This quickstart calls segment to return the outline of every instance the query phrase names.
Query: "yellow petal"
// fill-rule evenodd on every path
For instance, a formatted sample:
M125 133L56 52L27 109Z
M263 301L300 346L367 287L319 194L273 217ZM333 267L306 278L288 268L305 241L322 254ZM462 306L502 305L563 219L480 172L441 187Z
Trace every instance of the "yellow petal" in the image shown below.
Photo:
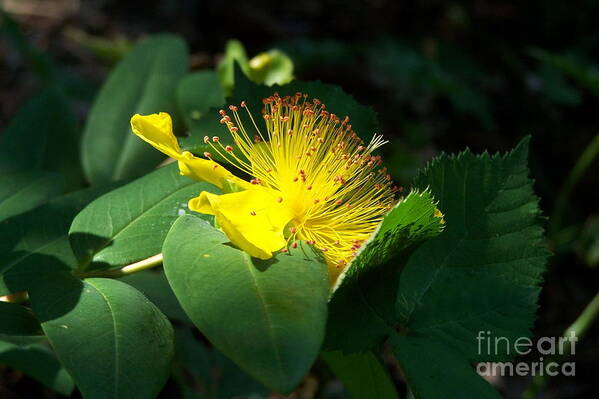
M192 153L185 151L181 156L178 163L181 174L196 180L205 181L212 184L225 191L229 192L234 191L238 191L242 189L248 189L254 187L249 183L235 176L225 168L213 161L195 157ZM233 185L237 186L237 189L232 188Z
M199 181L205 181L214 185L225 191L236 191L251 188L251 184L235 176L225 168L213 161L199 158L194 156L191 152L186 151L182 152L177 140L172 130L172 121L169 114L163 112L144 116L137 114L131 118L131 125L133 132L143 140L170 157L179 161L178 164L181 174Z
M272 253L285 247L286 243L283 231L292 218L291 214L279 200L280 196L278 191L261 187L254 187L253 189L221 195L217 195L203 191L200 196L189 201L189 208L197 212L215 215L217 222L232 243L252 256L262 259L268 259L272 257Z
M181 159L181 151L177 139L174 135L172 129L172 121L169 114L163 112L144 116L136 114L131 118L131 128L136 135L160 151L175 159Z

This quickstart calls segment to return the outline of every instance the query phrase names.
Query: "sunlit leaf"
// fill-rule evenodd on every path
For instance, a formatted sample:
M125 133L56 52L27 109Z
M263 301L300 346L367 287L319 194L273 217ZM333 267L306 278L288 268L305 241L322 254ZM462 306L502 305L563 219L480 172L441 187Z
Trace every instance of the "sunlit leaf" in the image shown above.
M289 254L281 254L268 261L254 259L244 252L231 246L224 234L196 216L186 215L177 220L168 235L163 248L165 273L183 308L202 333L221 351L256 379L272 389L281 392L288 392L297 385L308 371L319 353L324 333L327 311L327 301L329 289L327 267L308 252L303 252L300 247Z

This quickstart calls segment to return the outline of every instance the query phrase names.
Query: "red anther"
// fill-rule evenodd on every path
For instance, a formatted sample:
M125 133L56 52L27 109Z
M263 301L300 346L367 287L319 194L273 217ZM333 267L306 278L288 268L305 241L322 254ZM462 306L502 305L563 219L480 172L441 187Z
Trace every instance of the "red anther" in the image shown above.
M278 197L277 200L278 203L282 203L283 199L282 197Z
M212 169L214 169L218 168L219 165L218 164L214 164L212 167Z
M288 249L286 248L284 248L279 252L286 253L288 252Z
M293 226L293 227L290 228L290 232L291 234L295 234L297 232L297 228Z
M226 114L226 113L222 108L220 111L219 109L219 113L221 116L225 116Z
M212 156L213 155L209 152L204 152L204 156L207 158L211 158Z
M269 120L270 119L270 115L268 114L264 114L263 117L265 120Z
M204 140L203 138L204 143L207 143L205 144L209 143L210 139L208 136L204 136Z
M252 216L256 216L256 212L254 211L250 211L250 215Z
M363 151L364 150L364 146L361 145L357 147L357 151Z
M252 184L257 185L262 183L260 179L258 178L253 178L255 179L251 179L250 182Z
M233 147L229 145L228 144L225 148L225 149L227 152L231 152L233 151Z
M212 139L213 142L219 142L220 140L221 139L217 136L214 136Z
M234 126L231 126L230 129L231 132L237 132L238 130L238 128Z
M298 181L298 177L295 177L293 180L293 182L297 182Z
M342 200L338 200L334 202L336 203L335 204L339 206L340 205L342 204Z
M314 152L318 149L314 146L311 146L310 149L310 150Z
M352 205L348 203L347 205L346 203L346 207L348 208L351 208L352 206Z
M238 107L234 105L229 105L229 109L234 112L236 112L238 109Z
M307 190L312 190L312 185L308 185L310 186L307 186Z
M288 129L287 134L289 135L287 136L291 136L293 135L293 131L292 129Z
M314 204L318 204L320 202L319 199L314 199Z
M298 244L295 242L293 242L291 246L293 249L294 247L294 249L298 247Z
M246 107L246 102L245 101L241 101L240 106L244 108Z

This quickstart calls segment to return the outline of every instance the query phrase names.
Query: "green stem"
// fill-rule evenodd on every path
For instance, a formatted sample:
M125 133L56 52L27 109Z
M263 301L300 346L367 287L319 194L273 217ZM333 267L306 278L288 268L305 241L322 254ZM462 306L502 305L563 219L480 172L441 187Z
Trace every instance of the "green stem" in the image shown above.
M572 334L578 338L583 338L591 325L596 321L599 316L599 291L576 320L565 330L564 335L566 337Z
M576 341L584 337L588 330L599 317L599 291L578 317L564 332L562 336L566 338L569 337L576 337ZM536 376L533 378L532 385L523 393L522 398L525 399L531 399L536 398L545 387L547 383L547 376ZM572 354L571 349L571 345L572 341L569 339L565 341L566 346L560 355L548 360L548 362L559 361L565 356Z
M561 226L563 217L568 204L568 201L575 186L584 173L594 160L599 153L599 134L597 134L578 159L560 190L556 200L550 226L550 233L556 233Z
M162 264L163 260L163 255L161 253L146 259L130 264L118 269L100 270L88 272L81 272L74 274L80 278L101 277L116 278L136 273Z

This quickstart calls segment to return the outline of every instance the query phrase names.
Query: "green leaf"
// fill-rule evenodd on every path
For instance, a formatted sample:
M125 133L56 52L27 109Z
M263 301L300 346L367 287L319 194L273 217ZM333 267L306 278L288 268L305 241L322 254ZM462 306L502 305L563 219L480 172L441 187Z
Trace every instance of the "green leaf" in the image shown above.
M119 280L128 284L140 291L170 319L191 324L189 319L181 307L174 294L164 274L160 271L148 270L121 277Z
M341 350L346 353L363 352L370 350L386 336L394 328L396 316L395 304L399 275L411 252L424 241L439 234L443 227L443 221L440 215L436 215L436 205L429 191L413 191L403 199L386 215L378 229L363 247L345 272L340 277L329 305L329 316L325 346L329 350Z
M529 48L529 54L533 57L539 60L545 64L554 67L583 87L592 92L595 96L599 96L599 73L597 70L596 66L587 62L582 62L569 55L555 54L539 48Z
M176 343L177 347L176 358L191 376L192 380L190 385L196 389L201 398L205 397L218 399L247 398L251 395L268 395L269 391L213 347L209 347L193 334L189 328L180 328L176 331Z
M0 336L0 362L20 371L38 381L57 393L67 396L70 396L74 388L74 384L72 379L68 373L61 365L46 343L32 343L21 345L5 341Z
M130 119L135 113L146 114L161 112L168 112L172 114L176 111L175 98L175 88L188 67L188 55L185 43L180 38L170 35L157 35L142 41L119 63L102 88L92 108L85 127L82 144L82 160L85 173L89 181L93 184L104 183L125 178L137 177L157 166L164 156L135 136L130 129Z
M41 169L59 172L66 177L67 187L72 190L79 187L83 180L79 165L79 126L66 97L62 91L54 86L34 94L11 121L8 127L0 136L0 169L1 173L33 171Z
M333 352L323 352L321 356L333 372L341 381L350 394L352 399L369 399L373 398L382 399L397 399L398 395L392 382L381 364L375 355L371 352L367 352L363 354L357 354L345 355L339 351Z
M78 191L52 200L46 204L30 211L0 222L0 251L0 296L25 290L34 282L42 279L49 273L53 273L59 270L76 268L77 263L69 244L67 236L68 230L74 216L86 205L97 196L113 186Z
M299 249L292 250L291 255L281 254L268 261L260 261L229 245L227 237L221 232L195 216L185 215L177 220L168 235L163 248L165 273L183 308L195 324L212 343L216 347L256 379L272 389L281 392L288 392L296 386L308 371L319 352L324 333L327 311L327 301L329 289L327 267L313 256Z
M212 107L222 107L225 101L225 97L223 89L216 73L212 71L200 71L186 76L181 80L177 88L177 100L179 108L188 129L193 131L197 123Z
M567 82L562 72L554 66L549 64L544 63L539 66L538 73L543 82L542 89L543 94L552 101L561 105L572 106L581 104L582 98L582 93Z
M416 399L476 398L481 399L500 399L500 396L491 385L477 375L470 363L462 356L446 346L428 338L415 335L407 336L397 334L392 336L391 342L395 353L402 367L403 372L413 394Z
M379 127L376 121L376 115L372 108L361 105L350 95L344 92L340 87L319 82L305 82L296 80L288 84L281 86L276 85L269 87L250 82L237 68L235 88L232 95L225 100L227 104L239 105L240 101L246 101L248 109L252 114L259 128L264 129L264 123L260 113L263 107L262 99L270 96L277 92L282 96L293 95L298 92L306 93L312 98L318 98L327 106L327 110L341 117L349 116L352 129L365 140L369 140ZM220 136L222 144L233 144L227 128L219 122L221 118L217 109L212 109L199 121L189 137L181 139L182 148L201 155L205 151L210 151L210 146L203 142L204 136ZM253 137L254 133L253 123L243 110L239 115L250 136Z
M528 138L521 142L515 150L503 156L484 154L477 157L467 150L457 156L442 156L432 161L416 180L417 187L429 187L446 215L447 228L443 235L427 242L412 255L402 275L397 303L401 324L413 332L443 340L471 358L484 360L505 358L506 353L477 354L476 334L481 330L490 330L495 334L512 338L529 335L535 316L537 296L548 253L544 245L543 230L539 223L538 199L534 194L527 166Z
M0 221L25 212L38 206L46 202L52 197L61 193L63 188L64 179L59 175L51 173L41 172L18 172L14 173L7 173L0 176Z
M172 163L98 198L82 210L74 219L69 232L69 239L80 266L81 270L103 269L125 265L150 257L161 252L162 244L170 227L178 216L188 211L187 202L202 191L217 192L216 188L208 183L198 182L180 175L176 164Z
M19 335L35 335L40 333L41 329L39 323L28 309L16 303L0 302L0 334Z
M468 397L497 397L487 385L477 380L470 364L475 361L507 361L516 353L514 348L517 338L530 336L536 310L541 277L548 255L539 221L538 200L534 194L527 167L528 137L510 153L503 155L474 155L468 150L454 157L444 155L432 161L416 180L416 187L429 187L446 215L447 227L443 234L424 243L410 258L401 275L397 301L398 322L397 329L406 336L394 340L395 350L406 373L411 375L411 388L423 398L450 397L465 387L477 394L459 394ZM477 337L506 338L510 345L500 345L490 353Z
M174 352L173 331L166 317L139 292L126 284L116 280L96 278L81 281L66 274L34 287L30 292L33 309L61 362L71 375L85 398L154 398L162 388L168 377Z

